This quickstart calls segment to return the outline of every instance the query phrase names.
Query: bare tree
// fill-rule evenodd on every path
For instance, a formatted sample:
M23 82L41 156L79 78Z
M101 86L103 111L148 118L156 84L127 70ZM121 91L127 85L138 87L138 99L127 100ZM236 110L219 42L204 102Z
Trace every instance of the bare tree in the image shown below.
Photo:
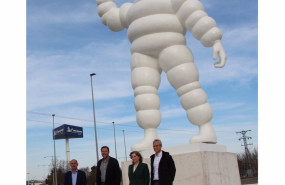
M62 160L56 162L57 166L57 181L58 185L63 185L64 183L64 176L66 172L70 170L67 166L67 165L66 161ZM96 166L92 166L90 171L89 167L83 167L79 169L83 171L86 173L87 183L89 185L94 185L96 181L96 172L97 168ZM51 164L50 165L50 172L45 180L46 184L50 185L54 185L53 179L54 171L54 167L53 163Z
M91 167L91 172L88 174L87 179L87 185L94 185L96 182L96 177L97 165L96 167L95 165Z
M86 175L86 178L90 173L89 167L82 167L84 168L80 168L79 170L84 171Z
M64 175L66 172L67 171L66 166L66 162L63 160L58 161L58 159L56 163L57 180L58 185L63 185L64 181ZM53 163L51 164L50 165L50 172L47 177L46 182L46 184L52 185L51 184L55 185L53 181L54 171L54 163Z
M257 177L258 177L258 151L255 147L254 149L251 153L250 151L245 153L237 154L238 163L239 167L239 170L241 178L245 178L250 176Z

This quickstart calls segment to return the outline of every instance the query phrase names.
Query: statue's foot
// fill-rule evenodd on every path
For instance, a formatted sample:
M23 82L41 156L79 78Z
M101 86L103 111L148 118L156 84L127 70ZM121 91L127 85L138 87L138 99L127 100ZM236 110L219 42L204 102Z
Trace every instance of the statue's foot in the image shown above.
M206 123L200 126L199 127L199 135L195 136L190 139L190 143L205 143L216 144L217 142L217 138L214 130L210 122L208 123Z
M144 134L144 139L140 142L136 144L131 147L131 151L138 151L140 152L145 150L152 149L153 147L153 143L154 139L158 139L158 135L157 134L156 129L145 129Z

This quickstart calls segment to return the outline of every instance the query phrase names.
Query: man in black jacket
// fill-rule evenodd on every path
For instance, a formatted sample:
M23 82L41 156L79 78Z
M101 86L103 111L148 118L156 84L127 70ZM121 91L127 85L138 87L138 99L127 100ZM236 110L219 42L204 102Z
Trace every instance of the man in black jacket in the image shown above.
M64 185L87 185L86 175L85 172L77 169L78 163L76 159L72 159L70 162L71 170L65 174L64 181Z
M97 185L120 185L121 177L121 171L117 159L113 158L109 156L109 149L107 146L103 146L102 148L101 146L101 153L103 158L102 159L98 161L97 166L96 181Z
M153 142L153 148L155 152L156 153L150 156L151 160L151 185L172 185L175 177L176 170L174 162L171 155L167 152L165 152L161 150L162 146L162 144L161 140L157 139L156 138Z

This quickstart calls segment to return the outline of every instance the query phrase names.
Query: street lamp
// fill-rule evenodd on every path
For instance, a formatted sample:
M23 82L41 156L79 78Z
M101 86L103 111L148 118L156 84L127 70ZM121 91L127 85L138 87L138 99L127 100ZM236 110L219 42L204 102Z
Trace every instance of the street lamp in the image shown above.
M29 185L29 174L31 173L26 173L28 177L27 176L27 181L28 185Z
M56 170L55 166L54 166L54 170L53 179L53 184L55 184L55 168ZM44 158L51 157L52 159L52 164L54 165L54 164L53 157L55 156L44 156Z
M56 163L56 155L55 140L54 125L54 118L55 114L52 114L53 118L53 136L54 150L54 166L55 178L55 182L54 180L55 184L56 185L57 185L57 178Z
M99 159L98 150L97 134L96 126L95 111L94 99L93 90L92 76L96 75L95 73L91 73L90 75L91 83L92 99L93 105L93 111L94 125L95 137L96 149L97 163Z
M122 130L124 138L124 142L125 154L125 161L127 161L126 147L125 138L124 130Z
M114 137L115 149L116 158L117 160L117 155L116 142L115 131L115 127L114 122L112 122L113 126L114 133Z

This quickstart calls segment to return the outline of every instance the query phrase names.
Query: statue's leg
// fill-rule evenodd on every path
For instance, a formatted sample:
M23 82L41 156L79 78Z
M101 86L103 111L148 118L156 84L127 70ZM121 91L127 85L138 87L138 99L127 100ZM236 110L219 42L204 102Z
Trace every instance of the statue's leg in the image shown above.
M211 124L212 115L212 111L211 107L207 101L207 97L206 93L202 90L198 81L198 71L193 61L193 57L191 51L184 45L175 45L165 49L160 53L159 58L159 64L163 71L165 71L168 79L171 85L175 88L177 93L180 98L180 102L187 113L188 120L194 124L199 126L199 135L192 137L190 141L192 143L216 143L217 141L216 135L214 130Z
M158 138L157 134L156 129L159 125L161 121L161 114L159 110L160 106L160 102L159 98L157 94L157 90L160 84L161 69L158 64L158 60L152 57L145 55L137 53L133 53L131 61L132 77L132 86L134 90L135 102L134 101L136 112L137 110L136 118L137 122L140 127L144 129L144 139L140 142L132 146L131 149L133 151L140 151L152 148L152 143L154 139Z

